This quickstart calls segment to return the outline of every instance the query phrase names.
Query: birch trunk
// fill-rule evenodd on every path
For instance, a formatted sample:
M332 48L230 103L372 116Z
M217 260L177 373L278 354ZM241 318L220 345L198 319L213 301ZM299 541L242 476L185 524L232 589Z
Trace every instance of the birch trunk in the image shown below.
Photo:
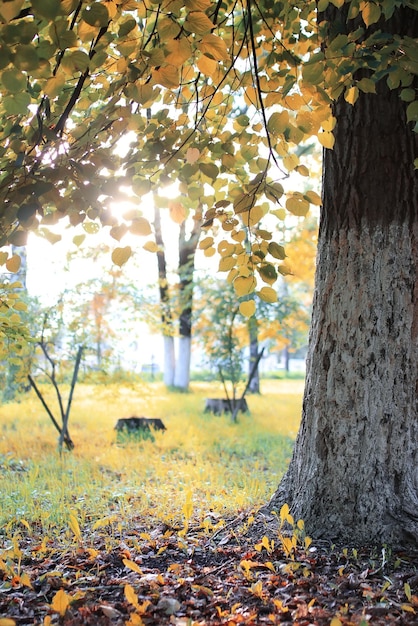
M175 383L175 350L174 337L170 335L163 335L164 357L163 382L168 387L173 387Z
M376 95L363 93L353 108L342 100L334 107L337 120L335 150L325 150L323 201L319 236L317 272L301 427L290 466L268 508L276 510L286 501L297 518L303 518L308 532L317 537L361 543L381 543L400 544L409 541L418 542L418 417L417 394L418 356L418 181L413 166L417 137L406 122L404 107L397 94L379 83Z

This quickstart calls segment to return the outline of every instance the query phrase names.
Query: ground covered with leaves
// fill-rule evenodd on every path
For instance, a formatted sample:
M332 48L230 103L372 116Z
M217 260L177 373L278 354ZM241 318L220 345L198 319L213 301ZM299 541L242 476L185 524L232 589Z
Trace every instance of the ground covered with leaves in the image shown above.
M66 626L93 625L125 626L164 624L186 625L285 624L329 626L379 624L418 624L418 554L406 551L397 553L384 549L367 549L357 550L313 542L304 535L303 523L281 528L282 519L244 513L232 520L207 519L204 525L173 528L162 524L152 527L139 518L124 531L97 528L77 539L77 528L74 520L74 542L70 545L56 538L36 541L35 534L22 533L7 541L0 554L0 626L62 624Z

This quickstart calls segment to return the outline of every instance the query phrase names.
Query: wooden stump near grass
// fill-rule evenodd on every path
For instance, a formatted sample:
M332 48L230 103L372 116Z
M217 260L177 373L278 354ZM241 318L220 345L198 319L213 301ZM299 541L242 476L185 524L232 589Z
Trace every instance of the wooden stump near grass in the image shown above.
M209 412L215 415L220 415L224 413L233 412L238 406L238 410L242 412L250 412L245 398L237 399L235 401L226 399L216 398L206 398L204 412L207 413Z
M160 418L150 418L133 416L128 418L119 418L115 426L115 429L117 433L117 441L121 442L134 439L150 439L154 441L153 431L165 431L166 428L163 422Z

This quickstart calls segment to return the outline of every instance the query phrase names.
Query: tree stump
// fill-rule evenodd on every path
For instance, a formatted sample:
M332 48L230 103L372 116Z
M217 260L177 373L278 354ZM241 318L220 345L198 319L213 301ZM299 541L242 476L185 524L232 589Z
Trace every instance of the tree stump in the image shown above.
M232 399L230 402L226 399L214 398L207 398L205 404L204 412L207 413L209 412L215 415L220 415L224 413L231 412L231 406L233 411L238 404L240 412L249 412L247 402L244 397L244 399L238 399L234 402Z
M115 430L117 431L118 441L128 438L131 439L149 439L154 440L153 431L165 431L166 428L163 422L160 418L150 418L133 416L128 418L119 418L115 426Z

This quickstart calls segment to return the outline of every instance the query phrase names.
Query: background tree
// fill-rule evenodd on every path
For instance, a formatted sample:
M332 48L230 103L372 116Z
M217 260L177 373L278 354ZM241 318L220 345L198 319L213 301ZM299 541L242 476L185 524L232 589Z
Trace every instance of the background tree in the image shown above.
M167 386L187 391L190 380L190 372L192 337L192 322L195 256L201 232L202 216L199 208L193 215L190 228L185 216L187 209L179 200L169 203L172 220L178 224L178 244L177 248L178 262L175 271L177 283L173 286L170 282L166 251L167 245L164 240L160 207L157 200L154 209L154 227L158 268L161 324L164 341L164 381ZM175 353L175 339L176 335L179 342L177 360Z
M220 280L211 280L207 279L204 283L204 287L200 284L198 303L196 307L196 334L206 354L209 365L213 372L214 376L224 384L226 392L233 402L238 396L238 386L243 380L244 349L248 344L247 323L239 311L239 306L232 285Z

